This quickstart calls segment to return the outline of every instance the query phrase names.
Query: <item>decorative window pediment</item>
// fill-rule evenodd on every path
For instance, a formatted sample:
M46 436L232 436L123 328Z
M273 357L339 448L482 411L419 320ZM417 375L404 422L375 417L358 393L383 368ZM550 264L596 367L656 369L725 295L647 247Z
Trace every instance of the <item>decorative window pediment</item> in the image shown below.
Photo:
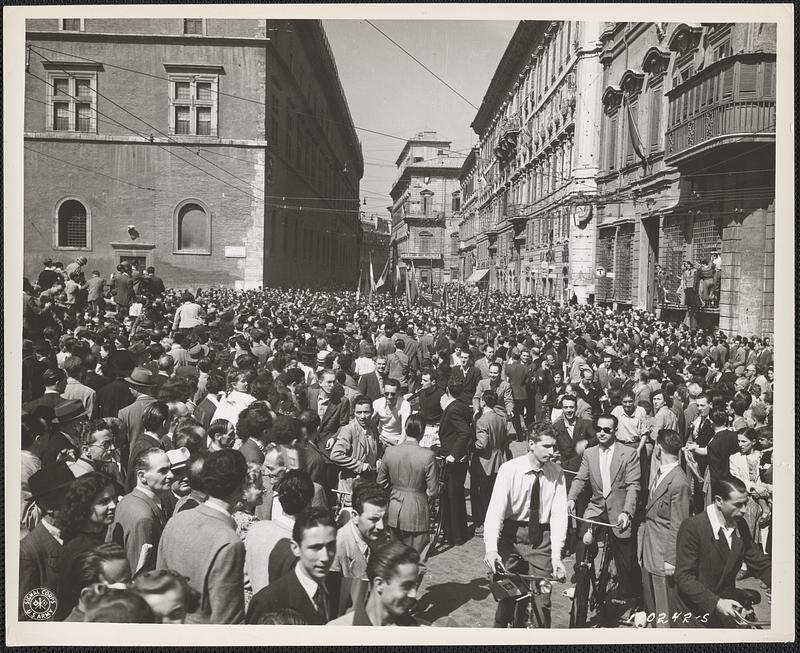
M619 87L625 92L630 95L639 93L641 90L645 76L641 70L631 69L627 69L622 76Z
M608 112L619 107L621 103L623 92L619 86L609 85L603 93L602 98L604 109Z
M682 55L690 51L695 49L699 46L702 33L702 28L699 24L689 23L690 24L682 23L676 27L668 41L668 47L670 51L677 52Z
M646 53L643 59L641 68L646 73L653 75L661 75L665 73L669 65L672 53L668 50L653 46Z

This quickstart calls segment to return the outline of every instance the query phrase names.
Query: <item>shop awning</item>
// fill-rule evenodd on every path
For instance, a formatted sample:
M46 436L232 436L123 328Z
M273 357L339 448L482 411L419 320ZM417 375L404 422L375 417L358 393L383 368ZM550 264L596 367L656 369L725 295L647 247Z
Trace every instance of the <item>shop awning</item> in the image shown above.
M465 283L477 283L483 280L489 273L489 269L476 269L465 281Z

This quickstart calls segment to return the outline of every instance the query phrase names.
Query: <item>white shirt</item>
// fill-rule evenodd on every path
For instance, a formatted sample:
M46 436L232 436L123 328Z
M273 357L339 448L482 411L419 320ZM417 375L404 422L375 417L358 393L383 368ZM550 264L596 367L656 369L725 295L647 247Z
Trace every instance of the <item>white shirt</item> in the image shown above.
M724 525L718 509L714 503L707 506L706 511L710 522L715 541L719 539L719 532L722 531L725 536L728 543L729 549L732 547L732 538L735 527L729 527Z
M531 489L535 478L529 455L524 455L505 462L499 469L484 522L484 541L487 552L497 552L498 540L503 521L509 519L525 522L529 521ZM566 539L568 518L566 489L563 471L558 464L549 462L542 466L543 472L539 475L540 507L539 523L550 523L551 556L554 565L561 562L561 553Z
M671 470L679 465L680 461L678 459L677 461L660 466L653 486L653 490L655 490L665 477Z
M378 426L380 437L390 444L398 444L404 441L405 437L405 425L407 420L411 413L411 409L410 404L398 395L394 409L388 407L386 397L380 397L373 402L373 409L378 418Z
M610 494L611 490L610 468L616 442L609 447L605 448L601 446L599 448L599 464L602 483L603 494L605 498Z

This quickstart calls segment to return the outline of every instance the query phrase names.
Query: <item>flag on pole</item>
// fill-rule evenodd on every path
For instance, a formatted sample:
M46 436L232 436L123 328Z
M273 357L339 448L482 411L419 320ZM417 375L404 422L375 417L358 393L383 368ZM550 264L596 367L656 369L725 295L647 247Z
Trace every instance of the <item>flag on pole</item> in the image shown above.
M375 290L379 291L383 289L391 283L389 279L390 271L390 259L387 258L385 265L381 274L378 280L375 285Z
M646 156L636 120L632 113L631 106L628 96L626 96L626 108L629 136L631 145L636 153L642 160L646 160Z
M399 292L402 282L401 275L400 271L399 262L395 264L395 285L394 283L395 292Z
M411 265L411 278L409 286L410 293L409 298L411 304L416 302L420 294L420 290L419 285L417 281L416 275L416 271L412 260Z
M364 269L360 268L356 294L356 304L358 304L360 300L361 296L362 282L363 274L363 270Z

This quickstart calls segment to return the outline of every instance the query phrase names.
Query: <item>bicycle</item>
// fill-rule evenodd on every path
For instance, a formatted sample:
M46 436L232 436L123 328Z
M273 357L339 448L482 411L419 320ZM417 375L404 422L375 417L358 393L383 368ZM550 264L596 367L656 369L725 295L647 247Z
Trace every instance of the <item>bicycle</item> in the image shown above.
M441 497L444 494L447 469L447 461L445 456L437 456L436 460L438 483L438 491L435 497L431 498L429 502L429 531L431 535L430 541L422 551L421 559L423 563L427 561L430 555L436 547L439 541L443 536L443 514Z
M351 519L352 515L350 508L351 493L334 489L333 492L336 496L336 502L333 513L335 522L340 527L347 523Z
M588 521L591 525L582 538L586 548L583 560L578 562L575 572L575 583L572 595L566 594L572 601L569 628L583 628L588 626L590 611L594 614L600 625L608 626L617 625L619 618L627 606L626 602L615 598L619 591L619 584L612 551L613 541L610 535L610 529L614 525L582 519L573 515L578 521ZM602 543L602 554L598 574L595 567L596 546L600 547ZM598 544L595 540L594 526L606 526Z
M746 589L737 589L735 595L736 600L741 604L742 610L738 611L734 621L737 627L751 629L760 629L769 628L771 624L770 620L758 620L755 613L754 606L759 604L762 598L760 593L756 590Z
M538 605L537 597L551 594L553 585L558 579L511 572L499 566L495 569L493 576L499 579L490 581L490 590L497 601L514 598L516 603L510 628L550 628L550 622L549 615L545 615L543 606Z

